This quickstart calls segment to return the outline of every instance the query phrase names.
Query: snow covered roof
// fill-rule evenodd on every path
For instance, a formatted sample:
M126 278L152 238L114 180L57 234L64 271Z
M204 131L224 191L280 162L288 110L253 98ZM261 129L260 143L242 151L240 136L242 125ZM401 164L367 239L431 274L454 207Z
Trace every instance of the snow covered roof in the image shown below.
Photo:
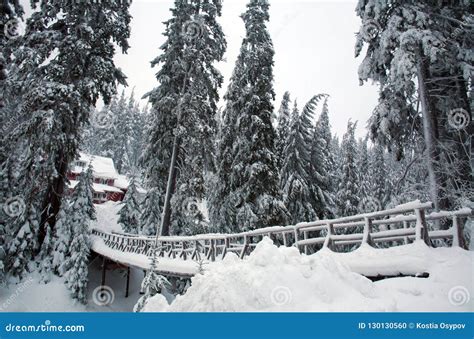
M99 178L113 179L117 179L119 175L115 168L114 163L112 158L98 156L94 156L84 153L80 153L80 157L72 164L71 169L71 173L80 173L84 171L91 163L92 165L94 177Z
M129 179L124 175L118 174L115 181L114 182L114 186L115 186L122 189L127 189L129 185Z
M123 191L116 187L112 186L105 185L103 184L93 183L93 188L94 192L99 193L111 192L116 193L123 193ZM77 186L78 182L77 180L70 180L70 182L69 187L73 189Z
M125 190L128 189L130 183L130 179L126 176L124 175L118 174L117 177L114 182L114 186ZM141 194L146 194L147 192L146 190L142 188L139 184L136 185L137 188L137 192Z

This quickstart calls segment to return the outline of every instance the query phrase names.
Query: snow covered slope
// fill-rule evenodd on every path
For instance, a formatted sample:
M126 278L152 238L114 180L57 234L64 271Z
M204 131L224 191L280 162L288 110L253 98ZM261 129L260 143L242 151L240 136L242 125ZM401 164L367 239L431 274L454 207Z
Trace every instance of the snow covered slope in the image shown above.
M418 244L387 250L379 250L364 248L347 255L324 251L309 256L301 255L295 248L275 247L270 239L265 238L250 256L243 260L238 259L236 255L230 254L221 262L210 263L206 268L205 274L195 276L192 280L192 285L184 296L178 296L170 306L161 294L153 297L146 306L145 312L164 311L231 311L319 311L323 312L338 311L473 311L473 302L468 297L473 294L473 253L459 249L440 248L434 249ZM398 255L400 263L412 261L416 264L421 262L430 274L430 278L393 278L374 283L361 275L351 272L351 266L363 265L368 267L371 260L377 266L383 265L383 260L392 260L392 267Z

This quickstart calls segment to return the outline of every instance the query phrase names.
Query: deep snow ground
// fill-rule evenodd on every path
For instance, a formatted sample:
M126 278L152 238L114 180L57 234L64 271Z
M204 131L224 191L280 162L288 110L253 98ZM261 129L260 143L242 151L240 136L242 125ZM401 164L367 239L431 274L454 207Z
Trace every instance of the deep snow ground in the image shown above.
M380 250L364 246L351 253L337 253L327 250L308 256L300 254L295 248L278 248L266 237L249 257L242 260L230 253L223 262L209 263L204 274L193 278L192 285L184 296L179 296L170 304L171 299L168 294L166 300L159 295L150 300L145 311L290 311L319 311L323 312L340 311L401 311L405 312L434 311L454 312L474 310L474 252L455 248L430 248L420 243ZM35 273L30 274L23 282L0 287L0 311L13 312L55 312L82 311L115 312L131 311L139 296L140 285L143 277L143 270L131 269L130 295L125 299L125 269L107 270L106 283L112 292L105 295L111 303L102 306L93 301L94 290L101 284L101 261L98 257L90 262L89 301L87 306L76 303L69 297L69 293L61 278L54 277L49 284L42 284ZM120 207L118 203L107 203L97 207L97 220L90 225L107 231L121 231L116 214ZM373 282L354 271L370 275L374 273L397 274L408 267L412 270L430 272L430 278L394 278Z
M390 250L384 256L381 251L388 251L364 248L351 254L343 255L327 251L308 256L302 255L294 248L279 248L273 245L270 239L265 238L250 256L242 260L231 254L222 261L209 264L205 273L192 278L192 285L184 296L179 296L170 304L159 294L149 301L145 310L151 312L159 311L196 312L276 311L291 312L330 312L334 311L349 312L413 312L459 312L473 311L473 300L469 297L474 295L473 274L473 253L457 248L445 248L433 249L421 244L413 244ZM427 270L430 274L429 278L402 277L373 282L361 275L350 271L350 264L366 265L371 257L390 258L398 252L399 257L404 261L411 257L415 262L425 260Z

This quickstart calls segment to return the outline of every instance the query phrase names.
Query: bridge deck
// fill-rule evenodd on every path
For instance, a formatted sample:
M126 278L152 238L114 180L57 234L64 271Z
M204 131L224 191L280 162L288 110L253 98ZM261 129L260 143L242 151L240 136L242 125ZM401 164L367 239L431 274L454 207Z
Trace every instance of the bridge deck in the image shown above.
M472 211L468 209L450 212L425 213L433 204L417 202L399 206L393 209L330 220L323 220L282 227L271 227L238 234L215 234L179 237L160 237L155 245L155 238L128 234L107 233L96 229L92 231L92 250L106 258L124 265L149 270L150 257L155 247L158 255L158 272L164 275L180 277L190 277L198 273L198 260L211 261L221 260L230 252L237 254L242 259L249 255L261 240L267 235L278 246L293 246L305 254L318 253L333 256L348 265L352 271L367 276L379 276L414 275L426 272L429 265L429 253L419 248L428 248L441 239L455 247L463 247L461 220L472 216ZM439 222L450 223L450 229L438 230ZM345 253L354 248L359 249Z
M123 265L140 269L147 270L150 268L150 259L147 255L136 253L125 252L113 249L107 246L101 238L96 236L92 236L92 243L91 247L92 251L112 261L119 263ZM160 258L157 267L157 272L162 275L185 278L194 276L197 272L198 264L191 260L186 260L167 258Z

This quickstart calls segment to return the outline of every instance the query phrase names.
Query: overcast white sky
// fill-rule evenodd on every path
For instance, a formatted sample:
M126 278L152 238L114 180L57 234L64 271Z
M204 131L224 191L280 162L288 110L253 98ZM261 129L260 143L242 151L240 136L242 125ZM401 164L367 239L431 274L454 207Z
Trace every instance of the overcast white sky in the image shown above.
M359 121L358 136L365 135L366 122L376 104L377 96L377 88L368 84L359 87L357 71L360 60L354 58L355 34L358 30L360 22L355 12L356 1L278 0L271 0L270 19L269 28L275 48L275 88L277 95L274 107L278 108L282 95L286 90L290 91L292 98L297 98L300 108L313 94L326 93L331 96L329 103L330 117L333 132L341 136L344 132L349 118ZM127 55L116 55L117 63L127 75L130 88L134 86L137 95L142 95L157 85L155 77L156 69L150 69L150 61L160 53L159 47L163 41L164 21L170 17L169 8L173 5L173 0L135 0L130 8L133 17L130 43L131 47ZM225 62L219 65L226 82L221 92L224 93L236 59L245 30L239 15L245 11L247 0L223 0L223 14L220 21L227 38L228 46Z
M356 0L334 0L330 1L312 0L271 0L269 28L275 49L275 69L274 67L276 97L275 108L279 107L282 95L286 90L290 91L292 99L297 98L300 108L313 94L326 93L331 96L329 103L330 119L333 133L341 137L346 129L348 119L358 120L357 136L364 137L366 123L377 101L377 87L367 84L359 86L357 71L361 59L354 59L355 32L359 30L360 20L355 14ZM126 55L116 54L116 63L128 75L129 92L135 87L136 96L141 96L158 85L155 76L157 69L151 69L150 63L160 52L159 48L163 42L164 22L171 16L170 9L174 0L134 0L131 6L132 21L130 43L131 47ZM247 0L223 0L223 14L220 21L227 39L228 45L225 61L218 66L225 77L225 83L221 91L224 95L236 59L245 30L240 14L244 12ZM27 0L22 0L23 5L27 6Z

